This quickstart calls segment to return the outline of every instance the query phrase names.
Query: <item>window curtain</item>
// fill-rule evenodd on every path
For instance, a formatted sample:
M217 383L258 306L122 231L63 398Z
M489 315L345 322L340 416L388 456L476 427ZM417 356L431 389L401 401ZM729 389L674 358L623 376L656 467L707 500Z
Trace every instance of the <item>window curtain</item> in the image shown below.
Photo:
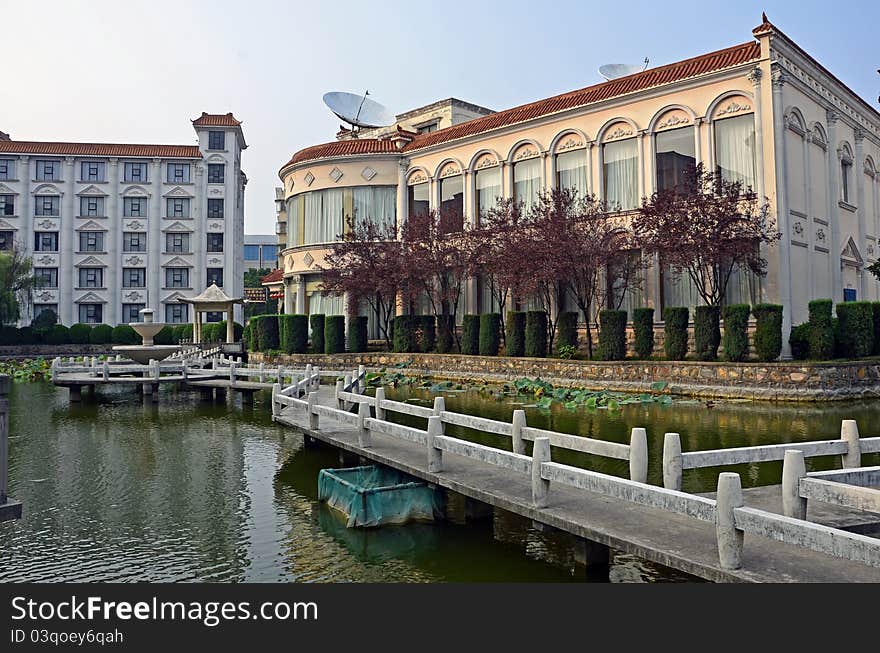
M689 307L692 318L694 306L704 304L695 285L684 270L680 275L676 275L671 266L664 266L662 272L663 307Z
M749 269L738 268L734 270L728 283L725 301L726 305L737 304L749 304L754 306L760 302L760 278L753 274Z
M288 246L295 246L302 245L301 231L302 227L302 218L300 214L300 202L298 196L293 196L288 201L288 229L287 240Z
M588 193L586 169L586 150L578 150L576 151L561 153L556 156L557 183L559 188L569 188L577 191L578 197L583 197Z
M752 114L717 120L714 124L716 168L725 181L741 181L745 187L750 187L754 188L756 176L755 149L754 119Z
M320 291L316 291L311 294L309 301L309 314L340 315L344 315L343 296L328 296Z
M305 194L304 201L304 213L302 217L305 226L303 244L310 244L322 242L322 231L321 227L322 213L322 191L314 191Z
M396 197L397 189L393 186L374 186L370 187L353 187L353 204L355 220L360 221L366 218L381 228L394 227L396 219Z
M605 191L605 198L610 207L625 210L636 208L638 204L638 160L636 139L628 139L603 145L603 160Z
M500 170L497 166L492 168L481 170L476 173L476 185L478 216L482 216L496 205L498 199L502 194Z
M523 203L525 211L529 209L537 202L541 179L541 158L536 158L518 162L514 166L514 197L515 201Z
M343 233L344 196L342 189L329 189L321 192L323 196L320 230L320 240L315 242L331 242L337 240L337 237Z

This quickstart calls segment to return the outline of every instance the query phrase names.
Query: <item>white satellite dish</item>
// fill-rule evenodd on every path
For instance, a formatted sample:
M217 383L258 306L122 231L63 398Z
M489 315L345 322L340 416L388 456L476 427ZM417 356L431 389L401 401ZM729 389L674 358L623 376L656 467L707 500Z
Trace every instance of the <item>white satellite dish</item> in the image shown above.
M354 128L374 128L388 126L395 122L396 117L392 114L382 105L368 98L369 90L363 96L345 92L328 92L323 97L323 101L334 114Z
M605 79L610 81L616 79L638 73L642 72L648 67L649 59L645 58L643 64L636 65L628 64L607 64L600 66L598 71Z

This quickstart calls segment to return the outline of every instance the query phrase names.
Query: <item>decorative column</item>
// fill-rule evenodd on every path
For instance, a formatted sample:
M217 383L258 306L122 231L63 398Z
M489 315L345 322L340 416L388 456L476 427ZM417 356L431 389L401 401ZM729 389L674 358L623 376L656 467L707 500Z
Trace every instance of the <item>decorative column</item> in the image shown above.
M639 196L638 201L641 202L641 198L645 197L647 184L646 180L647 172L650 167L648 161L646 161L644 143L647 130L642 129L637 131L637 137L638 159L639 163L638 170L638 182Z
M783 71L775 70L772 76L772 107L775 162L775 187L778 228L782 235L777 251L778 259L778 285L779 301L783 306L783 317L782 328L783 342L781 359L790 359L791 352L788 340L792 325L791 276L790 256L791 252L791 234L787 193L787 155L785 147L785 123L783 113L782 89L785 82Z
M594 143L588 140L585 144L587 188L588 192L594 193L597 186L593 178L593 160L592 162L593 147Z
M694 118L695 155L695 160L697 164L702 163L709 163L703 161L702 150L702 129L705 119L699 116Z
M842 279L840 235L840 209L839 205L840 195L839 181L840 171L840 153L837 146L838 140L838 124L839 116L836 111L829 109L826 113L828 132L827 163L828 175L828 216L831 238L829 258L830 262L831 284L831 298L835 303L843 301L843 284Z
M108 179L109 194L105 199L106 205L105 210L108 228L105 234L106 241L105 246L110 258L105 283L108 289L109 305L106 309L105 322L114 325L120 323L121 299L121 284L119 277L121 270L121 250L119 230L119 220L117 220L118 176L118 159L112 157L108 163L109 174Z
M59 239L60 263L58 273L60 290L59 295L59 321L67 325L78 323L77 307L73 295L73 289L78 283L78 269L74 266L73 253L77 248L75 227L76 227L74 202L75 198L75 158L65 156L63 176L65 191L60 200L60 220ZM66 306L62 306L62 302L67 302Z
M296 314L305 314L306 312L305 304L306 294L306 288L305 277L302 275L298 275L291 278L291 282L297 285L296 294Z
M803 149L804 171L802 191L804 196L806 220L806 224L805 228L806 232L808 247L808 253L809 283L808 287L810 300L815 299L815 286L816 284L814 266L812 264L814 253L814 240L813 217L814 212L812 207L810 183L811 177L810 147L812 134L806 129L802 137Z
M759 168L757 172L756 179L757 188L755 189L759 198L764 198L766 194L764 174L764 153L763 130L762 92L761 83L763 73L760 67L755 67L747 78L753 85L755 127L756 161ZM776 105L776 97L774 94L773 111L775 117ZM781 85L784 81L780 81L780 103L781 101ZM783 109L781 103L778 107L780 113Z
M230 344L235 342L234 331L234 303L230 302L227 306L227 327L226 342Z
M33 212L30 208L31 187L30 156L20 156L17 165L16 174L20 182L21 192L17 199L16 210L21 219L21 228L19 237L21 249L27 254L32 256L34 252L34 233L33 226L35 219ZM59 300L59 311L61 309Z
M198 333L198 313L196 309L197 308L195 304L191 304L190 306L192 310L192 325L193 327L192 342L197 345L200 341Z
M854 130L855 158L852 167L856 190L857 216L857 246L864 259L866 253L866 216L864 178L864 140L865 134L863 130L858 128ZM858 300L867 300L867 279L862 266L858 270Z
M407 218L408 206L408 191L406 173L409 166L409 159L401 158L398 163L398 176L396 206L396 223L399 234Z
M284 297L284 313L291 314L295 312L295 302L294 291L292 288L292 278L288 277L283 279Z
M148 245L147 249L148 271L148 308L154 308L159 315L164 315L165 310L160 303L160 297L162 285L161 274L161 226L160 211L162 180L161 158L153 158L150 168L150 179L152 183L152 193L148 200Z

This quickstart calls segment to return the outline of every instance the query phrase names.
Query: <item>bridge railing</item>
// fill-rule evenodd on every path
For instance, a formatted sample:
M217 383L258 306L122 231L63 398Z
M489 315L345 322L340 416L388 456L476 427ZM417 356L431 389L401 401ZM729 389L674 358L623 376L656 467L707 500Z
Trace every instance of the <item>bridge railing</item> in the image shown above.
M784 460L787 451L794 449L801 451L806 458L823 456L840 455L842 468L857 468L861 466L861 453L880 453L880 437L860 438L857 423L853 420L843 420L841 424L840 438L832 440L813 441L686 452L682 452L679 433L666 433L664 438L663 455L663 471L664 487L671 489L682 489L682 470Z

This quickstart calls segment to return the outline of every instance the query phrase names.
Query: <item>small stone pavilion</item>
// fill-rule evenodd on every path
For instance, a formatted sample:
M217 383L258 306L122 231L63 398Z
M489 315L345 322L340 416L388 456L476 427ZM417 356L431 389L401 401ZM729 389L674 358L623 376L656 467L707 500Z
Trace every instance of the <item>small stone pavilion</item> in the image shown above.
M230 344L235 342L233 311L234 304L243 303L243 298L231 298L215 284L213 284L197 296L188 298L180 297L178 301L184 303L191 304L193 308L193 343L202 343L202 313L211 312L226 312L227 332L226 342Z

